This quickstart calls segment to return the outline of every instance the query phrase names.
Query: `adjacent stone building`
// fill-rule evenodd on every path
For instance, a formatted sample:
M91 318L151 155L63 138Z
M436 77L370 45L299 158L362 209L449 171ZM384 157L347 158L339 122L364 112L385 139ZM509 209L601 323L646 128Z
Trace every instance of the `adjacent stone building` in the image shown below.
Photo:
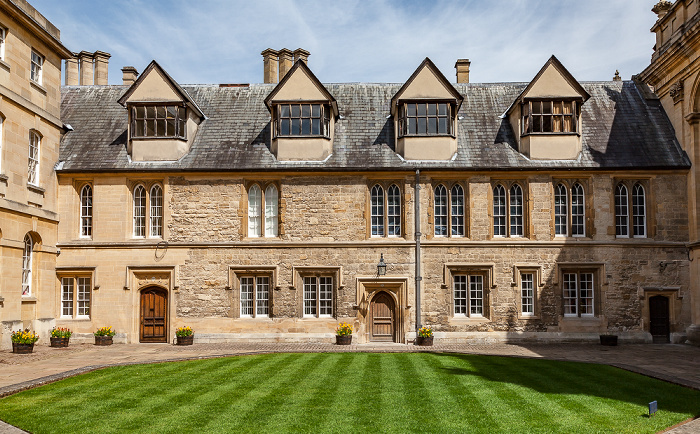
M62 98L62 119L74 128L64 136L57 170L61 216L54 313L57 325L67 326L86 336L98 326L112 325L126 342L172 342L177 326L192 325L198 341L329 341L339 320L354 323L356 341L412 342L418 325L432 325L437 339L448 341L597 340L600 333L613 333L628 341L685 341L685 329L691 324L686 179L691 164L658 100L641 81L578 82L554 56L529 83L468 84L469 60L456 62L459 83L453 84L426 58L403 84L322 84L307 65L308 51L264 50L265 84L181 86L154 61L134 80L134 68L124 69L129 83L121 86L65 86Z
M9 348L11 331L26 327L46 333L53 323L55 315L55 264L58 220L57 187L54 165L59 158L59 143L63 126L60 119L61 61L72 54L61 42L59 30L24 0L0 0L0 348Z

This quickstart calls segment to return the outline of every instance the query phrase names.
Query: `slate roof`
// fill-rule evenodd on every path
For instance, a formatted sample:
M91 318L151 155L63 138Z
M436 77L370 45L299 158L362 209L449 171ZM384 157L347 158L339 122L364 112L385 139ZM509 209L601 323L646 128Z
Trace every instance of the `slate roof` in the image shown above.
M451 161L404 161L394 150L394 135L390 110L391 97L400 89L401 84L379 84L357 83L324 85L337 100L341 117L336 124L332 155L323 162L279 162L270 151L270 115L263 101L275 85L255 84L248 87L220 87L216 85L181 86L208 117L200 125L189 153L177 162L131 162L126 153L127 111L117 102L126 90L127 86L67 86L62 88L61 121L74 127L62 139L57 170L61 172L166 171L337 170L409 170L416 169L469 170L640 169L673 169L690 167L690 161L677 141L672 127L658 100L645 99L633 81L581 82L591 97L582 107L582 152L577 160L530 160L516 150L516 140L507 119L501 117L528 83L458 84L454 87L465 97L458 115L458 153Z

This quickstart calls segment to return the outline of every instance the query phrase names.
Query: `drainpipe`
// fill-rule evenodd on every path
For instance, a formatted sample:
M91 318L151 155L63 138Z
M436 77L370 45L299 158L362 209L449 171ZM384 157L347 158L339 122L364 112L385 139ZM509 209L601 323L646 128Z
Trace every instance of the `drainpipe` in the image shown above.
M421 328L421 283L422 279L421 272L421 249L420 242L421 238L420 225L421 220L420 215L420 199L419 195L420 185L420 170L416 168L415 177L414 197L415 229L415 286L416 308L416 332Z

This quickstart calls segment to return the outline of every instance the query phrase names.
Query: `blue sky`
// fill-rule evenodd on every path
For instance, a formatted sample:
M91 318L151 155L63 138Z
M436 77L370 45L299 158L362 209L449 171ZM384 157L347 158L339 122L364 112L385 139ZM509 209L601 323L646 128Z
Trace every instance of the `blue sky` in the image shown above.
M31 4L60 29L62 42L74 52L99 50L111 53L109 77L110 84L120 84L122 66L135 66L140 73L154 58L181 84L207 83L260 83L263 79L262 51L267 48L303 48L310 51L309 65L322 82L404 82L425 57L429 57L452 82L455 78L454 62L459 58L471 59L471 82L529 81L553 53L579 81L610 80L617 68L626 80L649 65L655 39L650 30L656 17L650 10L657 0L521 0L399 1L377 0L308 1L259 0L237 1L209 0L30 0Z

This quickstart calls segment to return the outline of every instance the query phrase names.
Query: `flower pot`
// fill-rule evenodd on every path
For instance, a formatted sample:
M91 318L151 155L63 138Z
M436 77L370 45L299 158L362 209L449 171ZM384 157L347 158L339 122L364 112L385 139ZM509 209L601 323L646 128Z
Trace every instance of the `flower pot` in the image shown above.
M336 344L339 345L350 345L352 341L352 335L348 335L340 336L336 335Z
M617 346L618 336L616 335L600 335L600 341L601 345L608 346Z
M68 347L69 343L69 338L51 337L50 338L50 346L53 347L57 347L61 348Z
M177 337L176 341L176 345L192 345L193 341L194 335L189 335L191 336Z
M433 342L434 338L433 336L427 337L420 337L420 336L416 338L416 340L415 344L419 346L433 346Z
M113 337L111 336L95 336L95 345L100 346L105 346L112 345L113 343Z
M20 354L31 354L33 351L34 344L13 343L13 353Z

